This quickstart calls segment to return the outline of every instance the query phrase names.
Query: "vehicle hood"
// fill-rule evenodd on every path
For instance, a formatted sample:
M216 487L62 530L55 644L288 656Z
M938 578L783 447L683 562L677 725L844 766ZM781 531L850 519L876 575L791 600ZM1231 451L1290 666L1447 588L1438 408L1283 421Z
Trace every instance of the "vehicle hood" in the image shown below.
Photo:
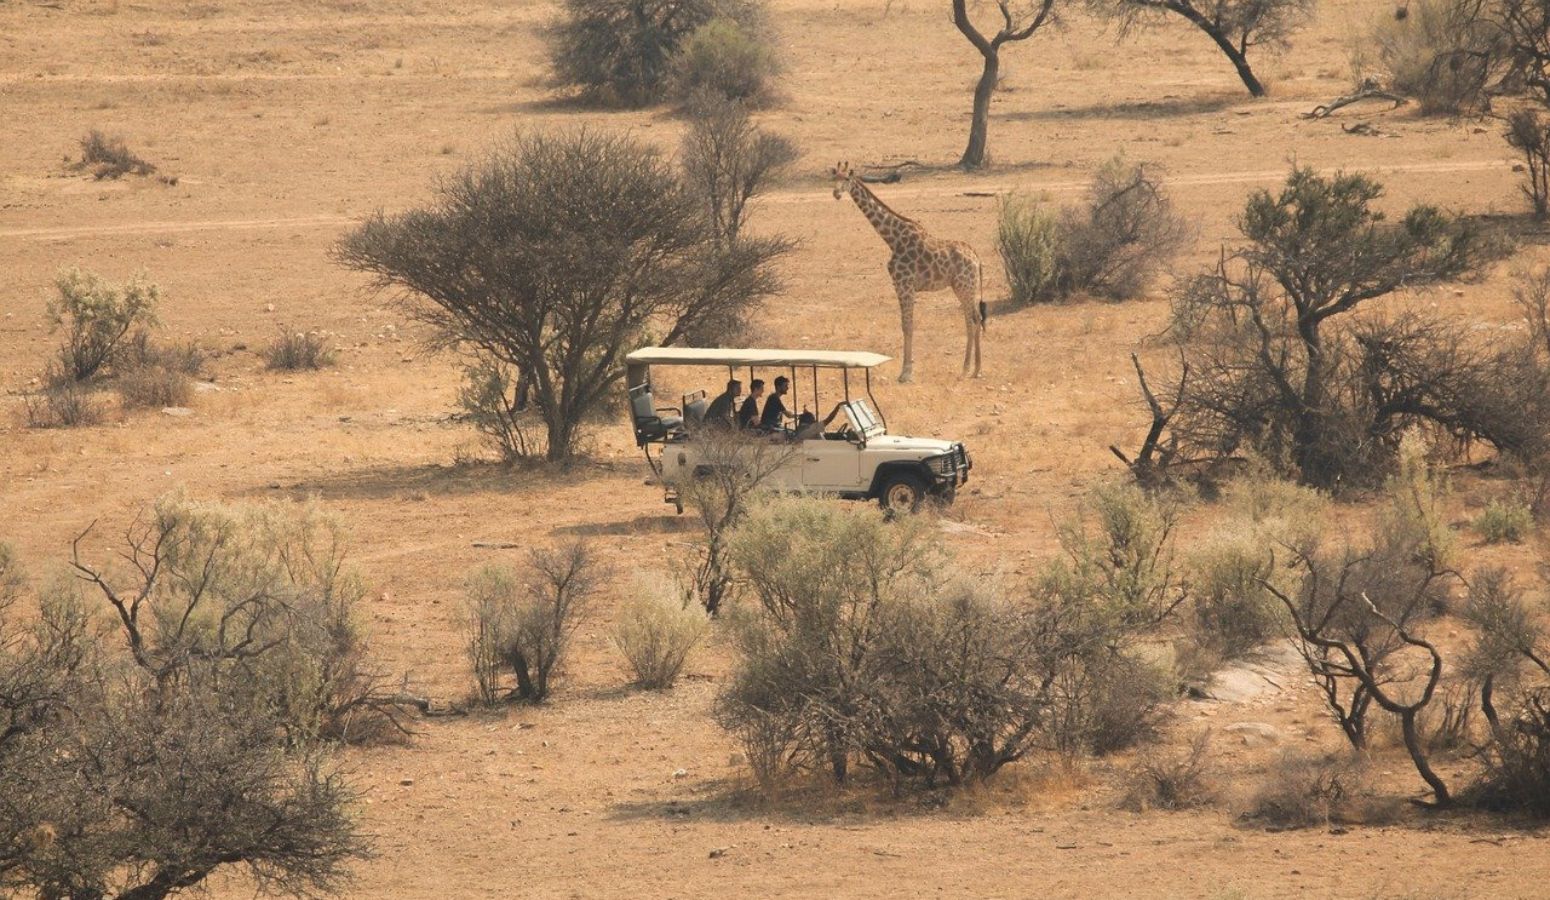
M867 439L867 450L910 452L924 454L937 454L950 452L955 442L945 440L897 435L880 435Z

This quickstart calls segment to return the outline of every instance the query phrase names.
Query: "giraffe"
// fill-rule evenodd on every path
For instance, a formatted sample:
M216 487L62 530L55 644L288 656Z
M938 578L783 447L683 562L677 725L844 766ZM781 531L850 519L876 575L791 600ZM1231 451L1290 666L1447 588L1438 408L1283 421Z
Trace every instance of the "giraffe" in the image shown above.
M966 332L966 344L962 373L968 376L972 360L973 377L980 377L980 345L986 319L986 305L983 300L982 265L975 251L967 242L940 239L930 236L921 224L890 209L863 183L859 174L842 161L831 172L834 179L833 195L837 201L848 193L893 253L886 267L899 300L903 340L903 360L899 382L912 382L914 301L917 293L953 289L963 313Z

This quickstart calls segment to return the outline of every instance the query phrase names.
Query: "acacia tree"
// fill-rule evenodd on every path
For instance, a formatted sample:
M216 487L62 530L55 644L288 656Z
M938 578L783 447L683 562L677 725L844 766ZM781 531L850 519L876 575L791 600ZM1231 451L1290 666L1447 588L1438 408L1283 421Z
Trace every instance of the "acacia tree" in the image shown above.
M1284 464L1306 483L1330 489L1381 473L1397 452L1399 437L1407 426L1422 420L1500 445L1516 440L1509 422L1491 412L1481 390L1489 382L1487 359L1461 346L1451 331L1432 319L1413 316L1388 321L1350 316L1369 302L1403 289L1475 275L1491 257L1497 245L1471 223L1428 206L1417 206L1393 223L1371 205L1383 194L1380 184L1357 173L1323 177L1308 169L1294 169L1280 193L1255 192L1238 222L1248 245L1224 256L1212 270L1183 283L1174 298L1175 329L1188 379L1173 392L1179 399L1165 421L1184 458L1227 457L1245 446Z
M969 142L959 162L963 168L978 168L985 164L990 101L999 79L1000 53L1005 44L1026 40L1042 27L1054 20L1054 0L1031 0L1025 3L1014 0L994 0L1001 20L999 28L990 38L974 24L968 13L966 0L953 0L953 20L956 27L983 57L983 70L975 88Z
M728 307L740 308L775 288L765 268L784 245L739 240L715 242L705 205L656 151L629 138L582 130L520 136L443 184L433 206L396 215L375 214L341 241L335 252L340 263L373 275L381 288L401 288L410 314L434 327L434 343L478 353L515 369L520 395L529 397L545 427L547 459L567 460L575 453L581 429L624 374L624 354L653 339L664 346L682 340L701 322L715 319Z
M1248 58L1249 51L1259 46L1274 49L1287 47L1291 33L1309 21L1313 8L1313 0L1096 0L1092 5L1102 14L1119 20L1122 34L1133 28L1160 22L1170 14L1180 16L1208 36L1231 62L1244 85L1253 97L1264 97L1267 90L1252 70Z

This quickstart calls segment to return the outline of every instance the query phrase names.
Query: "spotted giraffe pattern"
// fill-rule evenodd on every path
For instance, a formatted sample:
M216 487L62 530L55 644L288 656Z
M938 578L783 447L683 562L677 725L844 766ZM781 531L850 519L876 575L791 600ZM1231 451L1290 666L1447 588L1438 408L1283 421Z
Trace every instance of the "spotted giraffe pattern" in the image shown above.
M957 297L964 316L966 339L963 374L981 375L980 346L986 312L982 290L982 265L975 251L966 242L934 238L919 223L895 212L879 199L844 162L831 170L835 181L833 193L836 201L848 193L888 246L892 254L886 267L899 300L903 340L903 358L900 382L913 380L913 321L915 297L920 293L951 289Z

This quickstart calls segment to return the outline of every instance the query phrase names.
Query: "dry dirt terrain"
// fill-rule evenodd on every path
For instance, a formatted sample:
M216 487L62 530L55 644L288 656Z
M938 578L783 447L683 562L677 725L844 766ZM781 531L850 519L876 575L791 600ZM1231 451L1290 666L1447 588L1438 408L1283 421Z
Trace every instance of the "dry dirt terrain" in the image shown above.
M1530 897L1550 895L1550 843L1543 832L1484 818L1403 811L1386 823L1276 833L1240 822L1235 801L1287 746L1337 746L1338 735L1298 677L1239 705L1181 701L1173 730L1180 743L1203 724L1267 723L1278 737L1267 743L1223 731L1215 747L1231 784L1220 807L1189 813L1115 811L1117 759L1069 772L1029 765L966 797L893 801L866 787L826 804L753 800L733 742L709 717L728 659L718 641L691 662L691 676L667 694L632 691L604 632L635 571L660 575L695 535L650 486L624 421L595 428L586 462L562 472L459 463L482 452L455 412L456 360L420 351L418 327L328 255L337 236L366 213L424 203L437 181L513 131L590 124L674 148L684 124L665 110L611 113L556 104L545 80L541 31L556 5L536 0L8 0L0 3L0 533L40 572L63 558L74 535L98 521L85 552L102 557L136 512L167 490L232 500L316 496L348 524L371 589L367 610L380 665L441 700L467 695L459 617L464 575L482 563L518 560L520 551L474 547L588 538L621 574L583 632L559 695L546 707L419 722L408 744L348 751L378 855L359 865L351 897L847 896ZM1206 38L1175 23L1121 43L1083 14L1008 51L991 116L991 168L970 177L944 166L878 192L938 234L972 241L987 262L990 299L1006 295L993 244L996 191L1074 198L1096 166L1117 153L1162 167L1180 208L1199 222L1198 238L1175 268L1186 273L1217 254L1247 193L1283 178L1289 162L1375 173L1388 185L1387 209L1422 200L1474 212L1518 210L1517 180L1497 125L1362 107L1320 122L1299 115L1347 89L1352 38L1391 7L1380 0L1325 0L1288 55L1259 61L1272 97L1252 102ZM769 345L899 351L899 327L881 243L851 204L834 202L824 173L835 161L952 163L962 148L978 59L935 0L771 0L785 50L784 102L758 118L801 148L792 173L758 209L754 225L801 239L782 266L787 286L756 323ZM998 310L984 339L985 379L960 380L961 321L950 294L927 295L918 313L916 383L896 385L897 362L883 369L876 392L895 430L966 440L977 464L947 539L966 566L1015 582L1056 551L1054 524L1096 479L1121 474L1106 445L1134 446L1144 424L1126 356L1166 321L1165 278L1145 300ZM213 380L185 418L143 411L74 431L25 428L21 397L55 348L43 311L56 270L75 264L119 280L142 268L163 287L166 331L214 349ZM117 134L178 181L94 181L62 162L91 127ZM284 326L332 331L342 350L338 366L318 373L269 374L254 351ZM1492 321L1510 317L1507 264L1482 282L1420 298ZM1379 760L1393 799L1415 796L1419 783L1399 754ZM1468 548L1468 556L1533 572L1533 548ZM1342 131L1358 119L1377 126L1376 137ZM1550 261L1531 246L1512 265ZM246 884L222 883L219 894L250 895Z

